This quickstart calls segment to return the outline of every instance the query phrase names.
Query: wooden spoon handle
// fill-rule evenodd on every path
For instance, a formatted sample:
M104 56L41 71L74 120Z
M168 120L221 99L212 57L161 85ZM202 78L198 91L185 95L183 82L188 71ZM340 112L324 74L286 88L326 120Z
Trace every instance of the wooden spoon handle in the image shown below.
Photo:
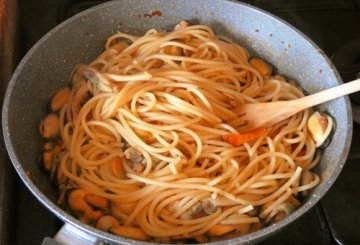
M342 96L350 94L355 92L360 91L360 79L356 79L356 80L342 84L338 86L330 88L314 94L298 99L300 104L300 100L304 108L308 108L328 101Z

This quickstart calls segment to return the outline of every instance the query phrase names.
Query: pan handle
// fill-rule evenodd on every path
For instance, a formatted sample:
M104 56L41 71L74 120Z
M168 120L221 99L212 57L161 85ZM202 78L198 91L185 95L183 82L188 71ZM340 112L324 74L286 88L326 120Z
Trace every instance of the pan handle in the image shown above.
M72 244L83 245L93 245L104 244L103 242L98 240L99 239L82 231L74 226L67 223L66 222L53 238L51 238L47 237L43 240L42 245L68 245Z

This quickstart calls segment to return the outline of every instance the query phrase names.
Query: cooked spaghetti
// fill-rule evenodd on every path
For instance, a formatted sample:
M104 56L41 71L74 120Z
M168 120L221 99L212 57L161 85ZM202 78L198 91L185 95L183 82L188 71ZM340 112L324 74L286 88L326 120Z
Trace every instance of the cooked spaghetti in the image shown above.
M58 101L51 102L53 112L41 123L42 133L49 132L43 137L52 138L45 145L45 151L51 155L42 157L46 167L60 188L59 202L67 207L82 221L118 235L136 239L168 242L174 239L195 239L200 242L223 238L243 235L282 219L301 204L296 200L318 184L321 178L310 170L319 163L321 155L307 127L307 123L312 111L306 110L270 127L246 131L246 122L233 112L242 104L295 99L303 96L302 90L293 82L286 81L284 77L272 74L272 67L259 58L251 58L247 50L225 38L216 36L210 27L202 25L188 26L186 22L182 22L169 32L150 30L140 37L122 33L115 34L108 38L103 52L90 64L77 66L72 75L72 84L55 95ZM53 126L45 125L50 115L55 118ZM60 138L56 136L56 129L58 124ZM48 131L54 128L55 134Z

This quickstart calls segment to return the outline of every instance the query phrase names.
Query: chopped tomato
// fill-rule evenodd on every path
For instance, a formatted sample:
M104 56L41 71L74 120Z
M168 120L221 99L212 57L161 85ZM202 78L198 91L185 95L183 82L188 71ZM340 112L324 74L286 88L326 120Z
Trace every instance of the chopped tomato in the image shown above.
M233 145L234 146L239 146L245 143L249 142L267 134L270 132L270 128L260 128L249 132L241 134L234 134L224 135L223 138L224 141Z
M93 115L91 111L87 114L86 119L86 121L89 121L93 119Z
M291 144L291 150L294 151L299 145L299 143L293 143L295 144Z

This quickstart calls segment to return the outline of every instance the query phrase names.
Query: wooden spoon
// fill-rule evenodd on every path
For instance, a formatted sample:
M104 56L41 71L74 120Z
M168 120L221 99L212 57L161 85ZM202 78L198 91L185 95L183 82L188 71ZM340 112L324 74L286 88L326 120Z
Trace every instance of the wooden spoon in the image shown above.
M359 79L328 89L322 91L314 94L297 99L288 101L267 102L261 103L251 103L242 105L235 109L235 113L240 117L241 121L245 121L247 122L246 126L242 126L242 131L249 131L261 127L269 127L280 121L285 119L305 109L331 100L342 96L356 92L360 90L360 79Z

